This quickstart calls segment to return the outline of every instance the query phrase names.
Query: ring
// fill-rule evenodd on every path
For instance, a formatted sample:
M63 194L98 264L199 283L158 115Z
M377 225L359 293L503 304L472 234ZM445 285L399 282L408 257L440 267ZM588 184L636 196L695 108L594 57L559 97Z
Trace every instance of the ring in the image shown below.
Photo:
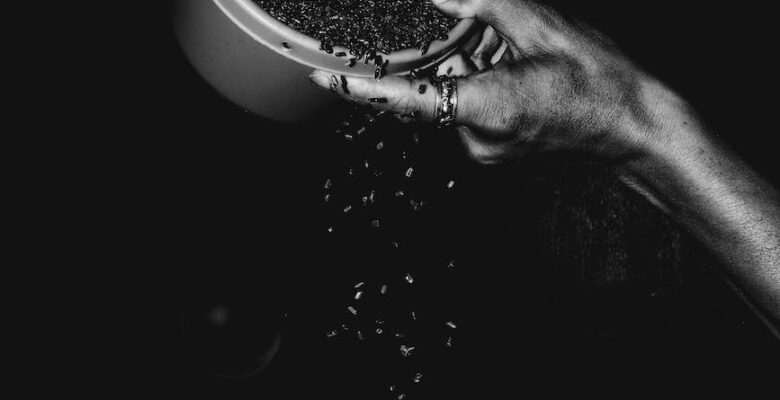
M457 113L458 100L457 97L457 79L449 76L436 77L435 85L437 89L438 95L436 99L436 106L434 122L441 126L449 126L454 123Z

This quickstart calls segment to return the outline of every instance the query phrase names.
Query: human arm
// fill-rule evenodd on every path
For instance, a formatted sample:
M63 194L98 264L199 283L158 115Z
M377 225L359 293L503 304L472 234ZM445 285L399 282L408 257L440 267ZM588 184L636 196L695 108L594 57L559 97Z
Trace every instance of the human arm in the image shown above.
M630 61L603 35L585 26L566 20L554 10L534 2L519 0L433 0L444 11L459 18L474 17L491 26L508 45L499 63L458 79L457 131L473 159L483 163L494 163L520 157L531 152L559 151L583 152L610 162L620 178L701 240L723 262L725 274L775 327L780 319L780 198L776 189L718 140L716 134L704 125L689 104L673 91ZM417 88L428 81L392 76L379 80L348 78L349 94L338 87L333 90L348 100L403 114L416 113L421 120L432 120L435 114L436 94L433 89L420 94ZM320 70L311 75L314 82L323 87L329 87L330 75ZM369 103L367 98L388 98L387 103Z

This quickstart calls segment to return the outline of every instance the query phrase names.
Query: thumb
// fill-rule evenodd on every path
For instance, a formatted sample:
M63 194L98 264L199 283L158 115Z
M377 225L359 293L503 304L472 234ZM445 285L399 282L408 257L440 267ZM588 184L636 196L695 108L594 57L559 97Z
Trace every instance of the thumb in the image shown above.
M342 75L337 75L321 70L315 70L310 76L310 80L316 85L332 92L349 101L370 106L378 110L382 110L400 114L412 115L419 120L426 121L432 121L435 115L435 110L438 93L437 88L427 79L411 79L399 76L387 76L378 81L372 78L349 77ZM457 83L465 82L468 78L460 78ZM459 103L464 100L460 95Z
M498 22L514 18L517 11L523 7L523 1L519 0L430 0L435 6L445 14L458 19L475 18L490 25L493 25Z
M482 7L486 0L431 0L432 3L444 13L452 17L460 19L477 17Z

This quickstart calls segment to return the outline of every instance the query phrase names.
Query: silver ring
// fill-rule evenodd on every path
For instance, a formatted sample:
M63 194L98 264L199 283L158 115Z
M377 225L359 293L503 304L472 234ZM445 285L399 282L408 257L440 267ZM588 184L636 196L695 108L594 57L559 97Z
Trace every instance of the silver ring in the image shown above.
M457 115L458 100L457 95L457 78L448 76L438 76L435 84L438 94L436 100L436 106L434 122L440 126L449 126L453 124Z

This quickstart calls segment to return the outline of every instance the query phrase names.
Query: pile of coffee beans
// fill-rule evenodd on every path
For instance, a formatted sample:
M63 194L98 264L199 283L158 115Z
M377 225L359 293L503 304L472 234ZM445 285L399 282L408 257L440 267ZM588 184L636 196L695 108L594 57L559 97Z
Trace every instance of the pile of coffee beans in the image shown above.
M295 30L321 41L320 49L332 54L334 46L342 46L349 49L350 56L357 59L371 59L379 53L388 54L402 49L415 48L425 54L431 42L435 40L446 40L449 32L459 21L445 16L429 0L254 0L257 4L272 16Z

